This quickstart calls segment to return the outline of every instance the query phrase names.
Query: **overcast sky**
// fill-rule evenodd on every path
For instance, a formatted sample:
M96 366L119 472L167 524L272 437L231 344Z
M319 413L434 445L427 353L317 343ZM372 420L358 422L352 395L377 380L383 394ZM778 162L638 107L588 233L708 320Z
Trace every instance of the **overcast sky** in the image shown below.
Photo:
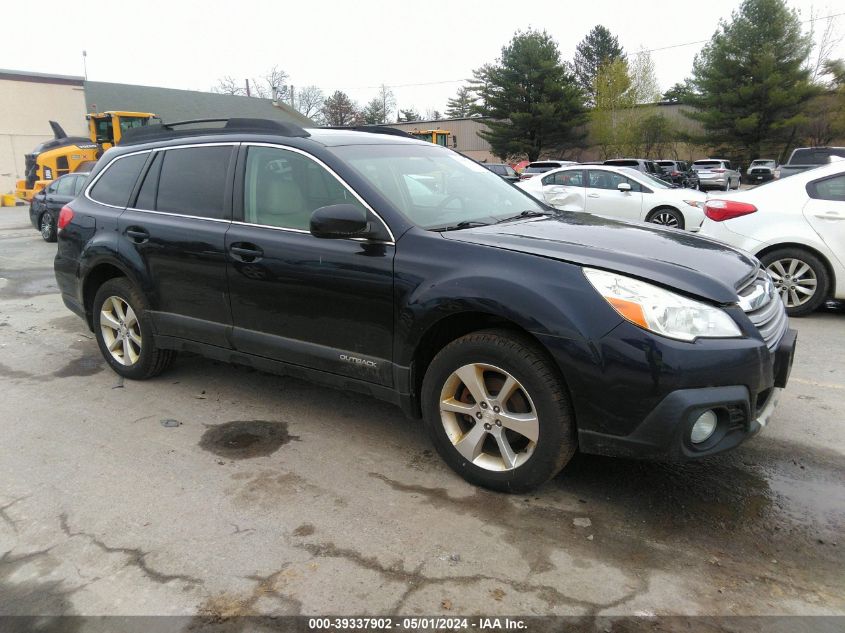
M221 76L258 77L275 64L286 71L295 87L316 83L327 94L340 88L362 104L373 97L379 83L391 86L400 108L445 110L446 101L474 69L495 59L517 29L544 28L558 41L563 58L571 60L576 45L596 23L611 29L628 53L709 39L721 18L728 18L740 0L710 0L684 3L620 0L593 0L583 3L555 0L524 0L469 2L430 0L419 2L364 0L297 2L239 0L235 2L197 2L149 0L143 3L43 0L8 3L3 10L5 28L0 43L0 68L72 75L83 74L82 49L87 51L88 78L93 80L201 90L210 90ZM688 76L699 44L652 52L658 79L663 90ZM790 0L803 19L845 12L843 0ZM845 18L836 18L839 34L845 34ZM845 57L845 45L839 44L835 57Z

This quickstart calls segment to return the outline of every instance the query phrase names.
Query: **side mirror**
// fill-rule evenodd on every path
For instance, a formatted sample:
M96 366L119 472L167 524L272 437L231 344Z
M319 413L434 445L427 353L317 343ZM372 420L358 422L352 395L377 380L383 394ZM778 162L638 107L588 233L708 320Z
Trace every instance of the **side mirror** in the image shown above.
M310 233L316 237L331 239L339 239L360 236L368 229L367 212L359 206L345 203L320 207L312 213L310 221Z
M626 192L630 192L632 188L630 184L626 182L622 182L617 185L617 189L621 192L626 193Z

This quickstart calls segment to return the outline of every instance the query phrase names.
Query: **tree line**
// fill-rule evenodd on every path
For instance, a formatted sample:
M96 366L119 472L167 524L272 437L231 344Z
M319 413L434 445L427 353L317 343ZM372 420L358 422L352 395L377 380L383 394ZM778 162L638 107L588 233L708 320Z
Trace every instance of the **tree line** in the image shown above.
M478 68L447 103L444 114L432 109L421 115L413 108L399 108L390 87L382 84L373 98L362 107L341 90L326 96L315 85L296 89L287 85L287 74L275 67L262 77L240 86L229 77L221 79L215 91L269 97L274 85L276 97L322 125L341 126L449 118L484 117L485 130L479 133L490 143L493 153L504 159L575 158L588 146L597 148L602 158L623 156L684 158L683 152L705 152L743 162L762 157L782 159L798 144L824 145L845 135L845 61L830 58L840 40L832 18L811 17L806 32L798 13L783 0L743 0L729 19L721 20L714 34L697 55L688 78L661 93L650 52L644 49L628 55L615 36L601 24L594 27L578 45L572 60L563 60L557 42L544 30L516 31L497 59ZM681 119L664 115L657 103L681 104Z

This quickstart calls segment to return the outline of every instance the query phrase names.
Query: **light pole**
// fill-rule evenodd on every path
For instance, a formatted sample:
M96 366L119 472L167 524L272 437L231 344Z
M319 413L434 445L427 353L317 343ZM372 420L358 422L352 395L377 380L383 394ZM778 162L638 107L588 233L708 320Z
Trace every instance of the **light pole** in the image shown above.
M82 53L84 72L84 77L87 82L87 51L83 49Z

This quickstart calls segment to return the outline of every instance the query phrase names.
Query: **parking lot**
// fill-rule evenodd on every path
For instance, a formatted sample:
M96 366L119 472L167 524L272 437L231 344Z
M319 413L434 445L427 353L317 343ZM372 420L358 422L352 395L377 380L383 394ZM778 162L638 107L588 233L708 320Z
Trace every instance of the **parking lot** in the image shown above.
M799 331L798 352L790 383L768 428L759 437L729 454L680 465L579 456L553 481L528 496L506 496L474 488L452 473L433 452L422 428L394 407L369 398L184 355L163 376L147 382L122 381L106 367L91 333L59 300L51 267L56 245L44 243L29 223L26 207L0 210L0 413L4 448L0 453L0 610L4 614L72 615L419 614L543 614L584 615L647 614L842 614L845 610L845 458L845 309L833 306L791 324Z

